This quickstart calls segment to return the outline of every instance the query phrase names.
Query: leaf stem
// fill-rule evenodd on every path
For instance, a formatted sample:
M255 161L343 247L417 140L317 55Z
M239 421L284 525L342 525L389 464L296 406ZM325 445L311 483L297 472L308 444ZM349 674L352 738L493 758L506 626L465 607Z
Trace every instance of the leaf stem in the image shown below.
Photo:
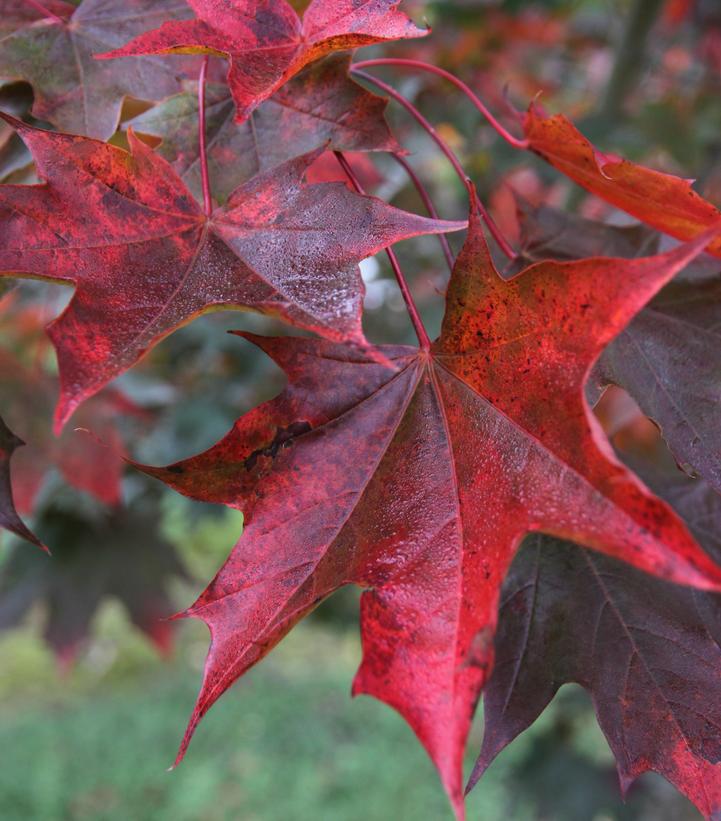
M199 133L199 149L204 211L206 217L210 217L213 211L209 177L206 144L205 90L209 57L207 54L203 59L200 70L198 84L198 111Z
M353 73L358 77L374 85L405 108L408 112L429 135L433 139L452 165L465 188L469 179L458 158L450 147L431 124L411 102L392 87L375 77L359 70L354 70ZM515 260L517 255L483 205L479 202L481 215L491 234L503 253L511 260Z
M396 162L404 169L411 180L426 208L430 216L434 219L439 219L438 213L427 190L414 170L404 157L396 152L390 154ZM449 268L452 271L454 264L454 257L447 238L444 234L439 234L438 237L440 243Z
M467 96L477 109L500 136L513 147L519 149L527 149L529 145L528 140L516 138L498 121L481 100L468 85L451 73L432 64L409 59L393 58L379 58L356 63L351 66L351 71L374 66L394 66L403 67L425 71L444 78L452 83Z
M385 249L387 255L405 303L421 349L430 350L431 342L423 323L394 251L390 247ZM334 155L351 183L357 192L362 195L366 193L343 153L339 151L334 151Z
M26 0L27 3L47 18L52 20L57 23L64 24L65 21L57 15L49 10L41 3L36 0Z

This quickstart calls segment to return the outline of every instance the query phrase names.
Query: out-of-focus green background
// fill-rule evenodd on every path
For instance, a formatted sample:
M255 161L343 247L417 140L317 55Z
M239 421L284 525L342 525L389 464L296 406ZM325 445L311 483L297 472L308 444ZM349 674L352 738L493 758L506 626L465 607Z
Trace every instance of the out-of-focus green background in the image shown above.
M181 767L168 773L199 684L208 636L202 623L179 623L172 658L161 658L114 599L103 599L74 664L59 664L43 641L45 609L41 600L15 628L0 635L0 821L317 821L445 821L452 816L431 764L405 723L387 707L367 698L350 701L350 685L360 657L355 594L351 590L321 607L223 698L203 722ZM503 86L519 107L542 90L544 105L571 115L601 147L700 181L700 190L717 202L721 178L721 11L717 0L548 0L542 3L519 0L408 2L416 18L426 14L436 30L429 42L398 47L395 52L438 61L472 83L497 111L503 107ZM469 818L490 821L683 821L700 817L662 778L645 775L622 804L610 752L598 729L586 694L567 686L539 722L499 757L468 800ZM274 393L280 383L277 371L245 343L222 334L226 328L241 327L284 332L266 322L228 315L202 318L163 343L140 368L120 380L123 388L139 402L155 406L155 426L130 444L134 456L152 463L168 462L207 447L227 430L236 416ZM604 219L610 212L536 160L502 145L467 102L440 83L402 73L394 82L425 111L460 155L506 232L513 233L507 187ZM183 558L189 578L171 582L170 595L178 609L188 605L217 570L242 530L241 515L196 505L164 491L154 508L159 530ZM390 119L446 218L463 216L464 192L441 156L395 109ZM370 337L384 342L407 339L409 330L398 296L382 263L365 267L369 291L366 321ZM439 323L444 269L434 240L427 238L399 249L430 324ZM397 168L380 160L379 194L406 208L421 209ZM97 516L88 500L71 492L60 505L78 515ZM125 489L126 502L151 493L137 477L128 476ZM57 485L50 478L39 505L54 506ZM480 743L481 714L469 743L469 766ZM8 560L13 542L2 537L0 563ZM635 13L635 40L627 37ZM36 523L42 534L42 509Z
M300 626L263 662L222 698L201 725L183 764L168 772L195 696L208 641L204 626L187 622L179 632L174 660L164 662L130 626L117 604L106 602L96 620L94 637L74 669L63 674L30 626L7 635L0 643L0 750L0 817L5 821L236 821L331 821L449 821L452 817L431 763L403 720L386 706L366 697L350 700L350 683L361 656L356 625L341 613L318 612ZM493 821L536 819L674 821L698 816L660 777L645 776L625 807L620 800L611 755L597 728L585 693L567 687L535 726L499 757L468 800L469 818ZM233 529L229 520L224 527L200 528L206 539ZM468 745L471 752L480 748L479 721Z

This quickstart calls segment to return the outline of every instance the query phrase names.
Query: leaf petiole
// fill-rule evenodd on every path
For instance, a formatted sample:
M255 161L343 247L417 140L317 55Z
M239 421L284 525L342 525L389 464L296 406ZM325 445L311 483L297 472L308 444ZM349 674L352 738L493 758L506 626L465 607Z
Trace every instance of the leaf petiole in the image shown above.
M198 112L199 134L199 150L204 209L205 217L210 217L213 209L209 178L206 144L205 94L206 78L209 60L209 56L207 54L203 59L199 75L198 88Z
M354 75L374 85L405 108L408 112L436 143L452 165L465 188L469 178L455 153L437 131L434 127L412 103L395 89L377 78L361 70L351 69ZM505 238L491 216L479 200L479 208L482 217L491 234L503 253L511 260L515 260L518 256Z
M57 15L49 10L41 3L36 0L26 0L27 3L39 12L44 15L44 17L57 23L64 24L65 21Z
M528 140L514 137L493 115L480 99L467 84L451 73L432 64L414 60L397 58L379 58L365 61L360 61L352 66L351 70L355 72L359 69L375 66L395 66L416 69L435 74L451 82L468 97L477 109L500 136L513 147L519 149L528 149L529 145Z
M430 350L431 342L423 323L394 251L390 247L385 249L387 255L395 276L408 311L409 315L422 350ZM357 192L362 195L366 193L343 153L339 151L334 151L335 156L344 172Z
M438 213L426 188L412 167L402 155L395 152L390 155L404 169L416 189L430 216L434 219L439 219ZM454 263L454 257L447 238L444 234L439 234L438 237L440 243L449 268L452 271Z

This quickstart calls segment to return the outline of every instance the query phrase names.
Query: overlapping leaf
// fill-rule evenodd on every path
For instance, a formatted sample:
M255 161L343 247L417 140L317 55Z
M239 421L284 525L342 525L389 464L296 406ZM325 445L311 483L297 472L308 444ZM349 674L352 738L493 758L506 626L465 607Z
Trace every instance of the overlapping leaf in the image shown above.
M116 47L155 23L189 16L189 12L183 0L124 0L123 4L108 0L85 0L76 8L73 4L54 1L45 5L54 16L42 17L32 5L21 0L0 0L0 76L26 80L32 85L35 95L33 114L63 130L106 140L116 131L123 99L127 96L156 101L178 92L186 63L158 58L142 57L114 65L94 60L92 54Z
M717 491L721 491L721 301L721 266L707 256L702 264L697 264L664 288L604 352L592 374L590 389L612 383L627 390L648 416L655 420L680 465L687 471L704 477ZM595 253L604 246L621 256L634 256L655 246L654 236L640 226L623 228L596 223L545 207L525 214L521 224L526 256L534 260L546 258L571 259Z
M549 259L564 260L581 259L590 256L608 255L628 258L656 253L659 247L659 234L642 224L624 225L613 225L581 217L546 205L532 206L521 198L516 197L516 209L519 221L522 264Z
M347 151L397 151L399 147L389 130L384 118L386 102L362 88L348 77L349 57L332 56L307 68L291 80L251 114L246 122L240 124L234 121L235 106L226 85L209 84L206 94L206 112L207 156L212 189L218 199L225 200L235 187L257 174L292 158L329 143L333 149ZM198 109L197 94L188 91L173 97L135 118L128 124L137 131L163 138L158 152L168 160L191 191L198 196L201 191L200 160L198 146Z
M93 140L34 129L15 121L15 126L32 151L44 186L0 186L0 274L32 276L74 284L77 290L68 308L48 329L58 354L62 388L55 421L59 428L79 404L135 362L149 348L173 330L206 310L243 307L276 314L297 326L365 346L360 321L363 287L357 262L402 238L463 228L465 224L431 220L395 209L376 199L355 194L342 184L307 185L302 179L316 152L291 160L237 189L226 204L207 218L170 165L130 133L131 152Z
M546 117L535 106L531 106L524 119L524 130L529 143L529 148L571 179L592 193L649 225L679 239L688 240L719 221L721 212L694 191L689 181L638 165L615 155L601 153L562 115ZM716 238L709 246L709 252L721 257L721 238Z
M109 597L119 600L135 625L150 637L161 652L166 653L172 648L172 628L168 618L173 610L169 589L171 580L187 576L173 547L158 532L156 512L136 507L108 513L93 522L59 509L49 510L40 523L53 549L53 558L27 556L28 551L16 550L4 565L0 574L0 631L17 626L34 604L43 603L46 608L44 636L50 646L65 664L72 662L84 640L88 637L94 617L100 605Z
M659 424L663 435L680 464L689 474L703 476L717 492L721 492L721 329L721 279L717 270L712 276L700 281L682 279L669 284L634 321L604 354L594 372L594 380L601 384L613 383L625 388L637 401L645 413Z
M623 792L641 774L651 769L665 776L710 819L721 813L721 750L718 743L721 724L721 603L719 596L686 589L651 578L604 556L580 550L573 544L537 535L529 538L511 567L503 592L494 672L484 694L485 730L482 752L471 779L473 785L494 757L537 718L564 682L578 682L592 694L597 716L615 756ZM686 520L697 538L718 561L721 557L721 499L707 486L679 475L661 480L658 487Z
M0 37L13 32L23 26L29 26L45 19L46 15L36 6L26 0L3 0L1 7L2 13L0 17ZM41 5L51 15L59 17L69 17L75 11L75 7L70 3L63 0L48 0Z
M18 514L15 505L11 481L10 464L13 453L25 443L11 432L0 416L0 527L5 529L40 547L44 546L28 528Z
M6 348L0 348L1 397L2 411L29 444L14 458L14 488L17 507L22 514L34 512L36 499L50 470L56 469L69 484L91 495L103 504L114 506L120 504L124 446L116 421L120 415L140 417L141 411L119 392L109 390L93 398L78 412L77 425L93 432L93 436L67 429L58 437L53 436L51 428L53 406L57 393L57 379L36 368L29 367Z
M237 108L237 119L242 122L259 105L308 64L335 51L346 50L391 40L424 36L428 31L417 28L406 15L396 10L400 0L312 0L301 21L287 0L187 0L198 18L190 21L164 23L160 28L144 33L123 47L98 56L103 59L133 55L180 53L207 53L225 56L229 59L228 83Z
M430 351L401 347L383 349L395 370L329 341L250 338L284 368L290 383L282 395L238 420L228 435L209 451L169 467L144 469L190 497L242 507L247 527L225 566L187 613L209 624L212 642L200 696L180 751L182 755L199 720L222 693L266 653L319 601L347 582L367 587L362 600L363 661L353 691L372 694L398 709L414 729L436 763L459 818L463 816L461 758L476 700L490 669L500 587L517 545L527 531L541 531L572 539L668 579L718 589L721 571L698 547L679 518L614 459L585 403L582 384L595 357L654 293L703 248L709 237L665 255L630 261L604 258L532 266L508 283L494 269L475 207L468 240L455 265L441 337Z

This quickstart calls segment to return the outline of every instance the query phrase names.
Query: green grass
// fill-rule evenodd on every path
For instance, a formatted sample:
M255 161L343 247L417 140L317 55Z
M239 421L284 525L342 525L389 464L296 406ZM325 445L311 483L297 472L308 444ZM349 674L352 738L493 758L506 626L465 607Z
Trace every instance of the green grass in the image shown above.
M222 698L200 725L183 765L168 773L194 700L207 647L207 632L201 623L189 622L180 630L175 661L160 661L144 639L131 630L118 605L104 605L92 642L74 669L60 676L33 623L0 639L0 821L453 821L450 809L430 761L404 721L385 705L366 697L350 699L350 684L360 656L357 630L313 617L298 626L275 651ZM678 801L672 789L657 778L644 802L623 808L618 795L609 750L598 731L586 696L571 689L495 762L466 802L471 821L678 821L700 817ZM565 727L574 727L572 744L561 743L552 733L560 718ZM480 748L480 728L476 725L469 744L470 753Z
M181 657L170 666L154 662L138 647L137 665L117 659L109 668L101 650L91 654L68 679L59 682L40 647L28 649L28 636L4 641L3 658L14 657L14 668L4 669L0 723L0 818L4 821L60 821L82 819L102 821L272 821L276 819L354 821L452 819L431 763L405 723L389 708L369 698L349 699L349 688L358 653L355 638L319 624L300 627L272 656L222 699L201 725L183 765L167 773L195 695L200 673L189 665L203 654L203 630L186 630ZM472 799L473 817L490 821L504 819L502 773L493 772ZM35 672L35 684L19 690L18 668ZM18 660L18 645L25 647L25 656Z

